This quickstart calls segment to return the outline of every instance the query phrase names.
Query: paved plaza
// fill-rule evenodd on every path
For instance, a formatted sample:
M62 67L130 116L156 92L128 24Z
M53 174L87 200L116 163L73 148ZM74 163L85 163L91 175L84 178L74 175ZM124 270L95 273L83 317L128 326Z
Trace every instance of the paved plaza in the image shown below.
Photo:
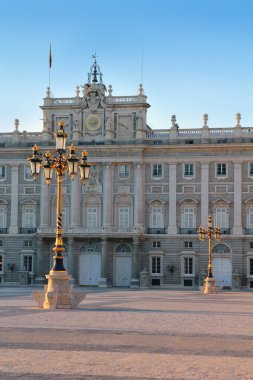
M213 295L204 295L197 291L155 290L122 290L110 289L100 290L78 288L79 291L87 292L87 296L78 309L72 310L57 310L53 311L38 309L31 296L31 288L0 288L0 379L30 379L37 380L65 379L104 379L151 379L196 380L200 379L211 380L253 379L253 292L223 292Z

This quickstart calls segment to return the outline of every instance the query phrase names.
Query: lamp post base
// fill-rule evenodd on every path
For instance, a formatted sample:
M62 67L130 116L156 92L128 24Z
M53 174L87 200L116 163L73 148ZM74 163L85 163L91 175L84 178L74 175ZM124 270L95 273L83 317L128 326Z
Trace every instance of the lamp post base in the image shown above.
M34 291L32 295L34 299L38 304L39 307L45 309L69 309L76 308L79 303L86 297L86 294L78 292L73 292L73 285L68 284L71 277L66 271L57 271L51 270L49 274L46 277L48 281L48 285L44 285L44 291Z
M205 280L204 288L203 293L206 294L214 294L218 292L216 285L216 280L214 278L210 278L208 276Z

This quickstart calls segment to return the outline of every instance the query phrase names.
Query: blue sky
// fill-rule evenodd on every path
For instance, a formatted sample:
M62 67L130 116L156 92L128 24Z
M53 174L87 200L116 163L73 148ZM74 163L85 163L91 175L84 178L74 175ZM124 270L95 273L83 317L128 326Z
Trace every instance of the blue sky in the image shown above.
M202 114L209 113L209 127L231 127L235 125L235 114L239 111L242 115L242 126L253 127L253 0L149 0L99 0L95 1L79 0L72 2L56 0L0 0L0 33L1 49L0 72L0 132L12 131L14 127L13 122L15 118L20 119L20 130L40 131L42 127L40 105L42 105L48 83L48 58L50 41L52 45L51 89L55 97L74 97L76 86L86 82L88 72L92 63L91 55L96 52L106 85L113 85L113 95L136 95L141 78L141 48L143 40L143 87L151 107L148 112L148 122L153 128L160 129L171 127L170 119L172 114L176 114L180 128L198 128L202 126Z

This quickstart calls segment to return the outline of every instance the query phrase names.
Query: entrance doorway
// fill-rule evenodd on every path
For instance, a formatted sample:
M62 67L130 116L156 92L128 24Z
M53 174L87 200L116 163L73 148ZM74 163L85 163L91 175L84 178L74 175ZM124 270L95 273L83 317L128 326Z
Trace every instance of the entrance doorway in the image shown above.
M80 275L79 279L80 285L85 285L96 286L99 284L99 280L101 276L101 255L97 254L81 254L80 257Z
M129 287L131 282L131 265L132 267L131 257L127 256L123 257L117 256L115 258L115 286L122 287Z
M226 286L227 287L232 287L232 266L231 253L230 249L227 245L223 244L217 244L213 249L213 259L212 263L213 271L213 277L215 278L217 286L222 287Z

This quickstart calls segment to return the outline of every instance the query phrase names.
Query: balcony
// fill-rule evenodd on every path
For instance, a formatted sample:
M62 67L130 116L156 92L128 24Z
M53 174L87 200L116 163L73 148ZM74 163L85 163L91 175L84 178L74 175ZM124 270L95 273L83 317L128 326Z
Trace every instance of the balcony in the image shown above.
M7 228L0 228L0 234L7 234Z
M20 234L33 234L37 232L37 228L20 228L19 231Z
M185 234L192 235L197 234L197 228L178 228L178 234Z
M165 228L148 228L147 231L148 234L165 234Z

